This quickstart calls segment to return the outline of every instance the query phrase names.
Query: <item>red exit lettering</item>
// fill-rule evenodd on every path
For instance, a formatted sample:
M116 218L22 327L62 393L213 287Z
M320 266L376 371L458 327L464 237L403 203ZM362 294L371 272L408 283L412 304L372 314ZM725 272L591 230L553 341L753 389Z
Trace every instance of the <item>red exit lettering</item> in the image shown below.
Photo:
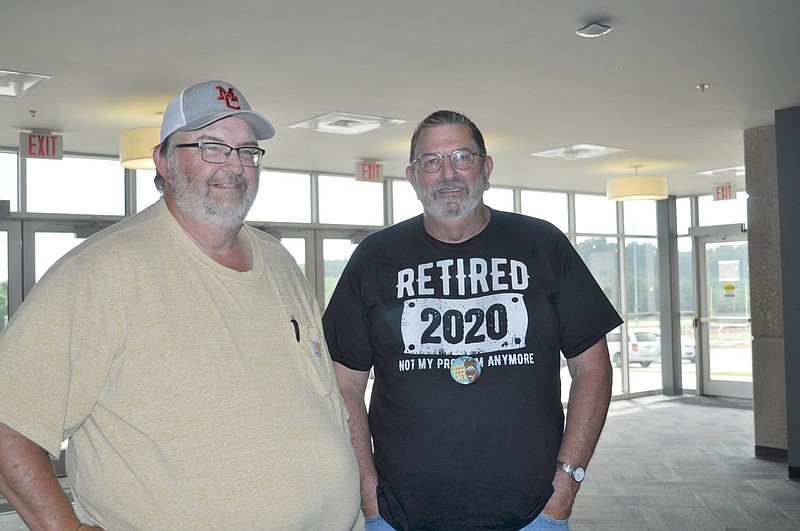
M733 184L726 184L722 185L715 185L714 198L715 201L722 200L728 200L733 199Z
M358 181L381 182L383 178L382 167L381 163L373 163L361 161L356 162L356 172L355 176Z
M362 167L362 179L364 180L375 181L379 180L379 170L380 168L378 164L373 164L365 163Z
M63 158L63 137L59 135L40 133L20 133L20 152L23 157L32 158L59 159Z

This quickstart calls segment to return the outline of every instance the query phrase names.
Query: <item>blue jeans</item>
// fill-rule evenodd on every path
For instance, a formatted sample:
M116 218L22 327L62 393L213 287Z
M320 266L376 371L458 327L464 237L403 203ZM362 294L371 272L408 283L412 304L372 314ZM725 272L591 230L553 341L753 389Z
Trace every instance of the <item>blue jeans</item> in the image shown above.
M540 513L533 521L519 531L543 531L552 530L569 531L569 524L568 520L556 520L548 517ZM366 531L394 531L394 528L389 525L383 518L378 515L365 520L365 527Z
M395 529L385 521L380 515L376 515L376 516L365 519L365 531L392 531Z
M569 520L557 520L540 513L533 521L519 531L539 531L554 530L569 531Z

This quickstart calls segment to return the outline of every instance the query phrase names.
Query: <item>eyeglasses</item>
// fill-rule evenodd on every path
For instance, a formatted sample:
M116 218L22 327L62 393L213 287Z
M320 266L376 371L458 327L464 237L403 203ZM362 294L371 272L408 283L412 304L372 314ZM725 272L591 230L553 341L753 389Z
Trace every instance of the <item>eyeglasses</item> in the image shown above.
M454 168L461 170L466 170L473 166L475 156L481 156L485 157L485 154L474 152L468 149L464 148L455 150L449 155L442 155L438 153L426 153L414 160L411 164L419 163L420 169L427 173L434 173L438 171L442 168L444 158L449 158Z
M174 145L177 148L187 148L191 147L200 149L202 160L209 163L220 164L227 162L232 152L236 150L242 165L248 167L258 167L265 153L263 149L251 146L244 146L236 148L223 143L213 142L197 142L195 143L186 143Z

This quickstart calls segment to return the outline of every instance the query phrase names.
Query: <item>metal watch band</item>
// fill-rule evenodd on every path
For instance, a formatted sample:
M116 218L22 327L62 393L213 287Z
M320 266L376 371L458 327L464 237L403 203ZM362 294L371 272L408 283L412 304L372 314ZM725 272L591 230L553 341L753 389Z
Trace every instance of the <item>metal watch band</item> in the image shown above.
M582 482L585 476L585 470L583 467L575 466L565 462L561 461L557 461L556 466L559 470L560 469L572 477L574 481L578 482L578 483Z

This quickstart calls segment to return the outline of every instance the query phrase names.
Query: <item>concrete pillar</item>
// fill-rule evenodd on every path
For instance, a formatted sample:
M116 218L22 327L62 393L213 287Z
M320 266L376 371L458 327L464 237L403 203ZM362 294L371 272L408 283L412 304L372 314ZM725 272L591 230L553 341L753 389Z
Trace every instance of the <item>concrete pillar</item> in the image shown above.
M749 196L747 214L752 333L754 426L755 430L755 454L759 457L783 460L787 459L786 388L784 362L784 333L780 235L778 208L778 186L775 139L775 125L744 130L744 138L747 192Z

